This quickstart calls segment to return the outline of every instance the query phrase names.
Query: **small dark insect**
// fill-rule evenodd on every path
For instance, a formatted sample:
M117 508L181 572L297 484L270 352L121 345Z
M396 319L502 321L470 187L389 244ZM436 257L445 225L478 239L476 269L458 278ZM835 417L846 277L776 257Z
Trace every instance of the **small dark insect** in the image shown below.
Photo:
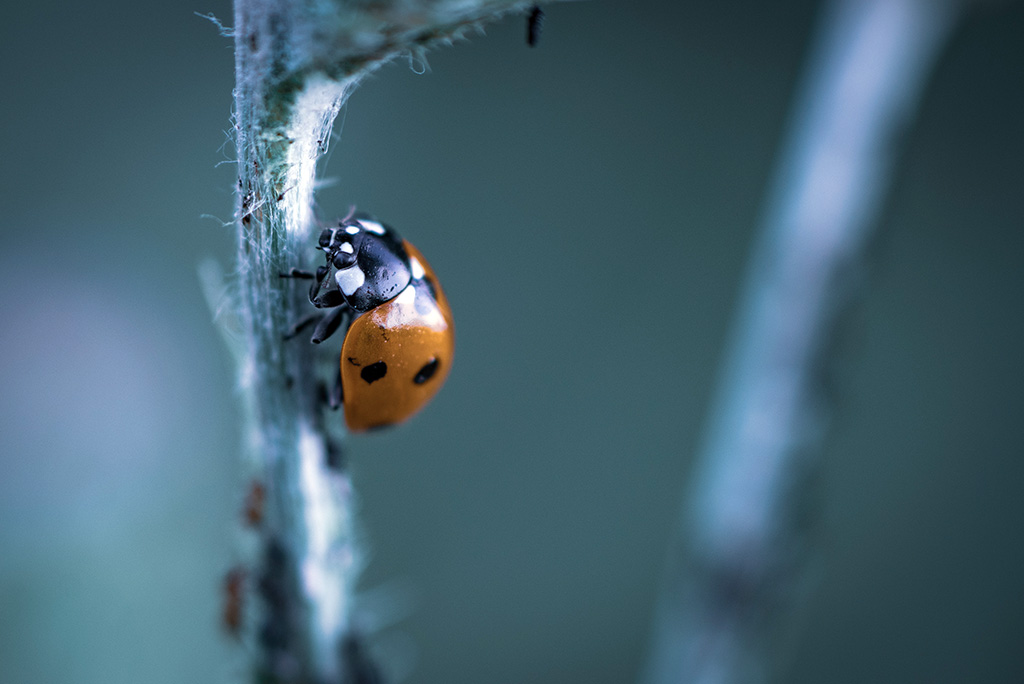
M258 527L261 523L263 519L264 509L266 494L264 486L258 480L253 480L246 496L244 508L244 518L246 523L251 527Z
M224 599L222 615L222 623L225 630L233 637L239 638L243 619L243 607L245 572L241 567L234 567L226 575L224 581Z
M527 44L531 47L536 46L539 41L544 21L544 13L538 5L533 5L527 21Z

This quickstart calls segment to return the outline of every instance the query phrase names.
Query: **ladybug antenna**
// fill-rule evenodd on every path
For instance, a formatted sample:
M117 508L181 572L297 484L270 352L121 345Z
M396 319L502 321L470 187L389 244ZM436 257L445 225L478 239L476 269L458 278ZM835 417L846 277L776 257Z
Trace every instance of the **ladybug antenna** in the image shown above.
M356 211L356 205L352 204L354 205L350 205L349 210L345 217L344 216L339 222L343 225L347 223L351 220L354 215Z

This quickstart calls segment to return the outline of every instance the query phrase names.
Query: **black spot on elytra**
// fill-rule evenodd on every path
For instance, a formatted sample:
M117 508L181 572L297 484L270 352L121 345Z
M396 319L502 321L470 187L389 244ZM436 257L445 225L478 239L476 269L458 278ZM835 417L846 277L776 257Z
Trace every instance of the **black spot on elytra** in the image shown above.
M360 375L363 380L370 384L384 377L387 372L387 364L381 360L375 363L365 367L361 370Z
M438 369L439 363L438 359L434 358L422 367L413 379L414 384L423 384L433 377Z
M353 357L349 357L346 359L350 362L349 363L357 367L361 366L361 364Z

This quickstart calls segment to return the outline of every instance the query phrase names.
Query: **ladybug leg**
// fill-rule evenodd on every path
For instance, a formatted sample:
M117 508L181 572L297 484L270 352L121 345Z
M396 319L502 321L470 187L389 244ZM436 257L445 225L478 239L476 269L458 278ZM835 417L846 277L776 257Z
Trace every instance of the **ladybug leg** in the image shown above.
M318 403L326 404L329 409L336 410L342 406L343 400L343 392L340 369L340 365L333 383L329 388L326 382L321 381L317 383L317 391Z
M328 277L329 267L322 266L317 269L314 282L309 289L309 301L318 308L330 308L348 305L334 278Z
M279 277L284 278L311 279L314 279L316 275L311 272L295 268L291 268L288 272L283 273L279 273Z
M321 320L324 314L314 313L303 318L296 322L283 336L285 340L291 339L298 335L301 331L310 325Z
M334 385L331 389L328 395L328 406L333 410L340 408L343 402L343 391L340 367L339 365L337 372Z
M314 331L311 340L312 344L318 344L325 340L337 331L348 310L348 306L338 306L330 311L321 318Z
M308 297L310 302L322 309L322 305L317 303L317 299L320 295L321 286L324 277L328 271L327 266L320 266L315 274L314 273L293 267L286 272L279 272L279 278L305 279L314 281L310 287Z

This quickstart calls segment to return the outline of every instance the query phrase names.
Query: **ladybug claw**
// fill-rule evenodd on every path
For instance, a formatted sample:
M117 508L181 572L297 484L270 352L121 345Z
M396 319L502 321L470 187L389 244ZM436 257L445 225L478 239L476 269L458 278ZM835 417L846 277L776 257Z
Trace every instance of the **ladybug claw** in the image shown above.
M295 268L291 268L288 272L279 273L279 277L284 278L313 279L315 278L314 274L310 272Z

